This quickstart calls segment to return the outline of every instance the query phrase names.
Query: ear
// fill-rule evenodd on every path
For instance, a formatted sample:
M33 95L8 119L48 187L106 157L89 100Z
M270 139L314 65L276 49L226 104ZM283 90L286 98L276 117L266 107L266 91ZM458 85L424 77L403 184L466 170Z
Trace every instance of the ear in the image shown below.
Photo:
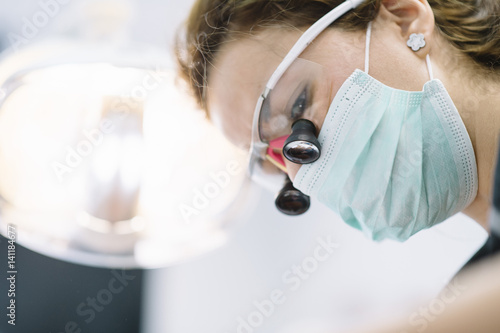
M433 40L433 35L435 24L433 12L427 0L381 0L381 5L375 21L381 21L384 25L389 26L394 29L397 34L401 36L402 40L407 41L412 33L420 33L425 35L426 46L417 52L421 56L428 54Z

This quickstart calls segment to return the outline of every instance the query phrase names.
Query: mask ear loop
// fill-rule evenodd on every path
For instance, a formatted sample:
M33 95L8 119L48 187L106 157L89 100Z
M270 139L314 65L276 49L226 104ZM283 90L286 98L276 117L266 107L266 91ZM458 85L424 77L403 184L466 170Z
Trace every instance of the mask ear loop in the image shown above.
M370 47L372 28L372 21L370 21L367 26L366 36L365 55L365 63L364 70L368 75L369 71L369 63ZM426 63L429 75L430 80L433 80L434 78L432 65L429 54L427 54L426 57Z
M372 27L372 23L371 21L368 23L366 35L365 55L365 62L364 70L368 75L369 69L369 62L370 46Z
M430 79L431 80L435 79L434 78L432 65L429 54L427 54L426 57L426 62L429 75Z

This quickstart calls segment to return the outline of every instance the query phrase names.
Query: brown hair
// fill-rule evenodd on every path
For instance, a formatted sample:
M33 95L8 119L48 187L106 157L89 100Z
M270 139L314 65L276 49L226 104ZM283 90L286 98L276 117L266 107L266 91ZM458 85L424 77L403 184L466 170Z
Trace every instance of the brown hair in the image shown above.
M333 8L341 4L343 0L197 0L192 9L182 33L178 35L176 46L177 59L180 67L180 76L188 82L200 107L206 109L205 90L208 80L210 66L214 61L221 44L239 34L247 34L269 26L302 27L311 25ZM500 68L500 0L428 0L435 16L436 26L450 43L484 67L495 69ZM367 23L375 18L382 0L368 0L335 22L333 26L347 30L361 30L366 28Z

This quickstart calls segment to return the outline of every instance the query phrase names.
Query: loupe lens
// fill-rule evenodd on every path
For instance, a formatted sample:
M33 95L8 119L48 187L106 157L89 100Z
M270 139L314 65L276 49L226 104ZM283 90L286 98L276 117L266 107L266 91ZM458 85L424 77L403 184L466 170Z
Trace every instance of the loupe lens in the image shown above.
M316 161L320 156L321 152L321 148L316 136L316 129L313 123L308 120L302 119L295 122L292 127L292 133L285 142L283 150L284 156L293 163L302 164L307 164Z
M295 216L300 215L304 213L309 209L310 205L310 197L304 194L300 191L295 188L294 187L289 178L286 179L285 185L281 191L278 194L275 201L275 205L279 211L287 215Z

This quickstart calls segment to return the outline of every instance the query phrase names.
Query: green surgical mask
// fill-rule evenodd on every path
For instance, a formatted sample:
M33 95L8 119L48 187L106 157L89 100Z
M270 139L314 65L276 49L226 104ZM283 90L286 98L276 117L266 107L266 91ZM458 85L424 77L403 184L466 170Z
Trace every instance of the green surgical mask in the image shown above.
M476 162L471 141L459 114L443 84L437 78L427 82L421 92L403 91L386 86L361 70L356 70L344 83L334 98L323 124L318 139L322 147L322 155L318 161L301 167L294 181L294 186L298 189L323 203L340 215L346 223L362 231L369 237L375 240L391 239L404 241L417 232L439 223L467 207L476 198L478 183Z

